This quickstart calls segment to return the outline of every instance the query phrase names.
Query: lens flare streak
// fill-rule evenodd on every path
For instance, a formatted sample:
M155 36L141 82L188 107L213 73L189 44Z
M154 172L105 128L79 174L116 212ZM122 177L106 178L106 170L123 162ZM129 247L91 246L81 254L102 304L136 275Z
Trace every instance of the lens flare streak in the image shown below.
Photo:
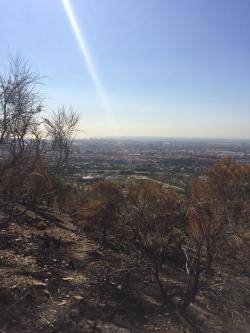
M110 108L107 99L106 95L95 67L91 53L88 47L87 43L81 30L79 26L72 6L70 0L62 0L63 6L68 18L76 39L84 60L86 66L88 70L90 76L93 82L101 103L103 111L104 111L112 131L115 131L116 128L115 123L113 116L110 112Z

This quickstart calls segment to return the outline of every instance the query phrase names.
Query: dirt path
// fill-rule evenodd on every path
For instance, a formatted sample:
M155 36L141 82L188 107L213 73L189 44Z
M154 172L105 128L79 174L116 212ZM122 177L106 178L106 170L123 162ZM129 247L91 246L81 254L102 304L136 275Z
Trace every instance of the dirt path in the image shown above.
M1 332L52 332L62 319L73 323L73 317L65 318L65 312L74 317L79 311L75 306L84 299L82 295L88 278L84 272L84 268L90 261L89 254L95 250L95 245L90 243L87 239L78 235L76 226L72 222L69 216L52 212L48 213L41 210L39 213L27 212L21 217L18 223L11 222L5 223L1 219L0 244L0 274L1 279L0 294L0 324Z

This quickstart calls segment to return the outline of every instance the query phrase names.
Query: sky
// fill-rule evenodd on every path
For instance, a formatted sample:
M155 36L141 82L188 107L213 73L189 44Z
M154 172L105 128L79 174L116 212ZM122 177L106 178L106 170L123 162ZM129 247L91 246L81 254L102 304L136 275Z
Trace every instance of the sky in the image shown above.
M128 136L230 138L250 138L250 0L70 0L0 0L0 71L4 70L8 62L8 55L18 53L27 59L34 71L41 73L44 77L44 84L40 88L48 114L60 105L71 106L80 114L81 128L87 133L87 137L118 136Z

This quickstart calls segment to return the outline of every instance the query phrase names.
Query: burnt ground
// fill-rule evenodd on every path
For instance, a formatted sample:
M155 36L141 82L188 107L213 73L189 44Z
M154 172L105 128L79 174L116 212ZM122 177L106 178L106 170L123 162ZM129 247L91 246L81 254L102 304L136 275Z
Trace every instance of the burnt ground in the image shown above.
M188 322L173 309L163 311L160 302L159 292L148 264L139 262L133 250L123 245L122 235L115 239L110 238L104 246L93 232L79 232L79 228L68 215L51 210L41 208L35 213L30 211L20 212L13 220L5 214L0 215L0 333L25 332L118 332L122 333L135 332L168 332L172 333L193 331L210 333L215 332L235 332L246 333L250 331L249 314L249 267L243 264L240 271L228 266L221 276L212 277L209 285L202 288L196 303L190 306L187 314ZM164 267L163 278L170 287L182 282L183 272L179 271L172 262Z

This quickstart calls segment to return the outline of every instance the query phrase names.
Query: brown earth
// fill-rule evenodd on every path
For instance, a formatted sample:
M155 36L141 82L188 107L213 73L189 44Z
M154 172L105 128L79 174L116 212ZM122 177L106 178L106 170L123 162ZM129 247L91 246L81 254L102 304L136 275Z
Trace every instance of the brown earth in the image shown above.
M173 309L163 312L160 303L159 291L151 273L149 265L145 262L141 264L132 249L125 246L126 240L120 235L115 238L110 238L107 244L101 244L97 235L92 232L80 232L78 227L68 215L42 207L35 212L20 210L13 221L5 214L0 215L0 333L27 332L118 332L122 333L135 332L190 332L250 332L250 325L247 321L249 306L249 271L247 266L242 266L240 274L231 267L223 276L211 277L210 287L202 288L196 303L190 306L186 320ZM172 262L165 267L163 277L170 286L182 281L182 272L177 270Z

